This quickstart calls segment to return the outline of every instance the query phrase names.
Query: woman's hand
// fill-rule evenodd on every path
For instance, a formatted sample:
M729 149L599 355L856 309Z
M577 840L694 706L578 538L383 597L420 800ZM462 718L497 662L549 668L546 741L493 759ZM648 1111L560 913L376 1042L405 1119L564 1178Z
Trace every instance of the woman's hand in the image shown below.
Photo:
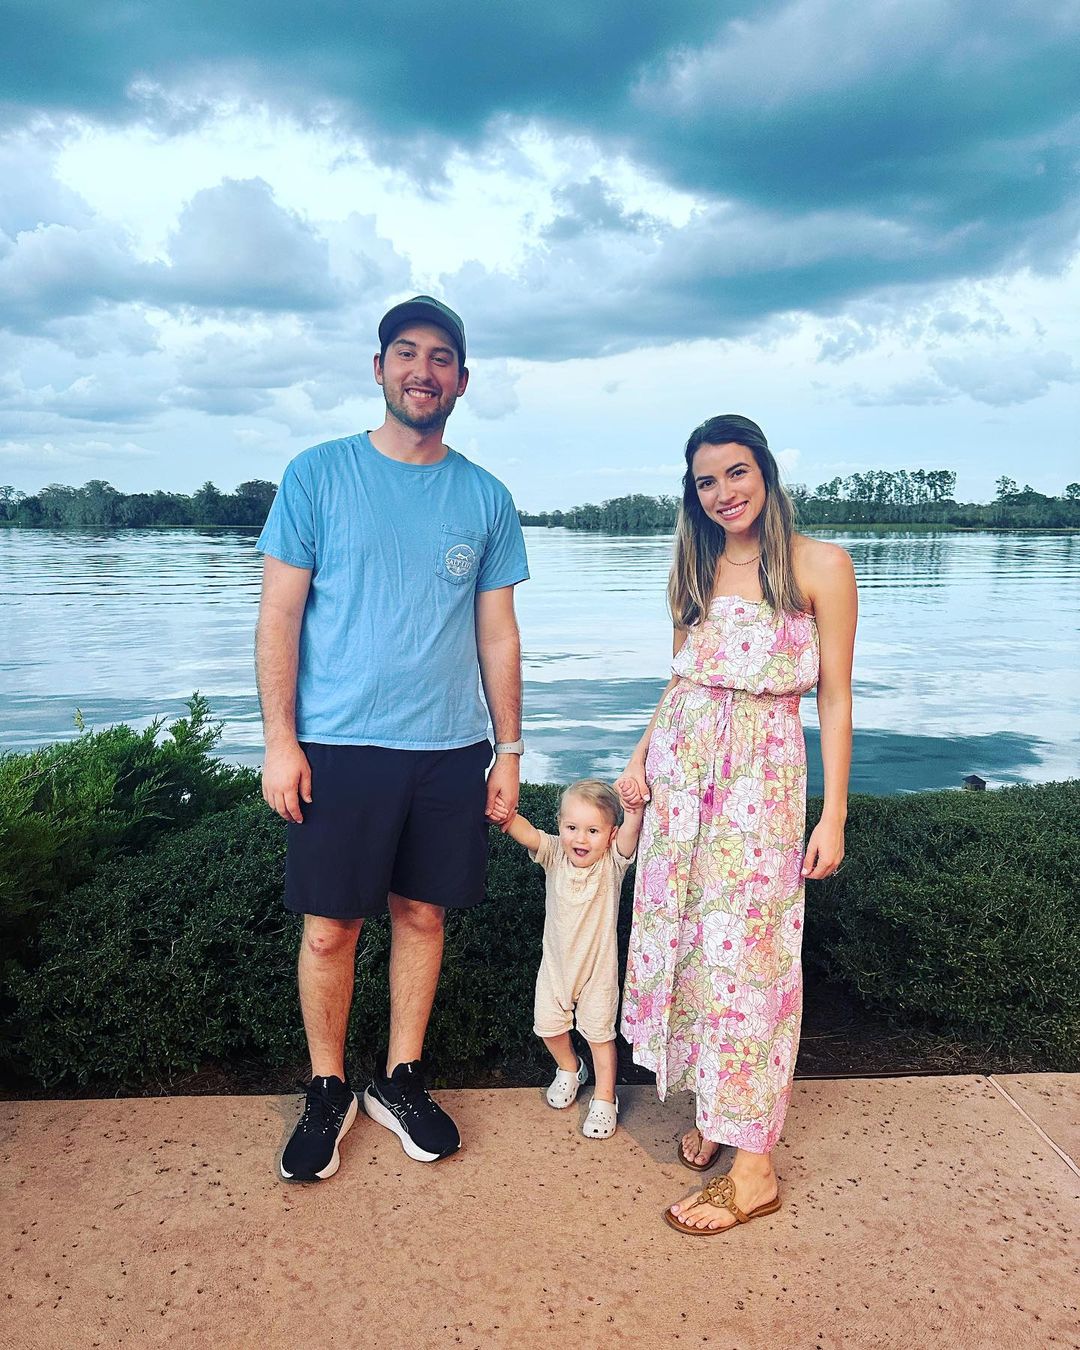
M625 808L631 810L640 810L650 798L650 794L646 779L644 760L632 759L621 777L615 782L614 787L621 799Z
M807 879L823 879L834 874L839 868L844 856L844 822L827 819L823 817L814 828L807 843L801 875Z

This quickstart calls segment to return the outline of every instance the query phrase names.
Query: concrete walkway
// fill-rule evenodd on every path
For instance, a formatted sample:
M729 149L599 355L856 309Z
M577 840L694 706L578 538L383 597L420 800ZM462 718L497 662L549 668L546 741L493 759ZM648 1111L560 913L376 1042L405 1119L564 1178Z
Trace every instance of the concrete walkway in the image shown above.
M373 1347L379 1350L438 1347L770 1347L1025 1348L1080 1347L1078 1246L1080 1215L1080 1074L797 1082L785 1140L776 1155L784 1205L779 1214L712 1239L688 1239L663 1225L662 1210L696 1181L674 1161L675 1139L688 1122L688 1098L659 1105L651 1088L624 1088L621 1128L610 1142L587 1142L577 1131L586 1103L559 1114L545 1107L538 1089L440 1093L461 1126L466 1148L434 1168L409 1161L394 1138L361 1115L344 1145L339 1175L315 1186L286 1186L276 1179L275 1157L298 1114L298 1098L191 1098L2 1103L1 1345L18 1350L95 1347Z

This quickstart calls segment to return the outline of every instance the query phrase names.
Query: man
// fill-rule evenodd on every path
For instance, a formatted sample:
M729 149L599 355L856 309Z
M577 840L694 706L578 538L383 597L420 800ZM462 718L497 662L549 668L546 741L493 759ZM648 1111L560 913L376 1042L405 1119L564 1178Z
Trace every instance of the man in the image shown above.
M374 373L387 409L379 429L316 446L290 462L257 546L265 557L255 659L266 741L263 796L288 823L285 907L305 916L297 976L312 1070L304 1112L279 1161L283 1180L312 1181L331 1176L339 1166L338 1143L354 1121L358 1105L343 1064L357 941L364 917L390 909L390 1045L362 1097L367 1115L396 1134L410 1157L430 1163L460 1148L458 1128L426 1091L419 1062L442 959L444 911L473 905L483 899L489 816L499 807L515 811L519 788L521 674L512 587L528 577L523 538L513 501L504 485L443 443L444 424L469 383L463 321L440 301L422 295L391 309L381 321ZM494 767L487 735L489 712L496 740Z

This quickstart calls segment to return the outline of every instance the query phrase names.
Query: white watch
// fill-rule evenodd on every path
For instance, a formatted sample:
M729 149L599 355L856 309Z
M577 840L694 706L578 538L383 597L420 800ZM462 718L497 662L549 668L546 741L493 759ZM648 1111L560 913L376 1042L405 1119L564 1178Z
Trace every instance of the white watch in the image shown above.
M496 743L494 747L494 751L495 755L508 754L522 755L524 751L524 740L519 738L518 740L511 742L504 742Z

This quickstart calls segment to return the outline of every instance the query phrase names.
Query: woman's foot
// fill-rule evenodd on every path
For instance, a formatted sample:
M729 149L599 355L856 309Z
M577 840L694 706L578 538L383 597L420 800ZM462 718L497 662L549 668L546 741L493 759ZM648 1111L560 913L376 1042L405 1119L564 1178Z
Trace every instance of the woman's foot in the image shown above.
M767 1155L745 1155L754 1161L746 1161L741 1153L736 1156L728 1175L734 1185L734 1204L748 1217L756 1210L776 1200L778 1193L778 1180ZM670 1212L686 1226L701 1229L721 1230L735 1225L738 1221L733 1213L723 1205L698 1202L700 1191L695 1191L670 1207Z
M712 1165L723 1145L704 1139L699 1129L695 1127L685 1133L680 1142L680 1156L684 1164L697 1170L703 1170Z

